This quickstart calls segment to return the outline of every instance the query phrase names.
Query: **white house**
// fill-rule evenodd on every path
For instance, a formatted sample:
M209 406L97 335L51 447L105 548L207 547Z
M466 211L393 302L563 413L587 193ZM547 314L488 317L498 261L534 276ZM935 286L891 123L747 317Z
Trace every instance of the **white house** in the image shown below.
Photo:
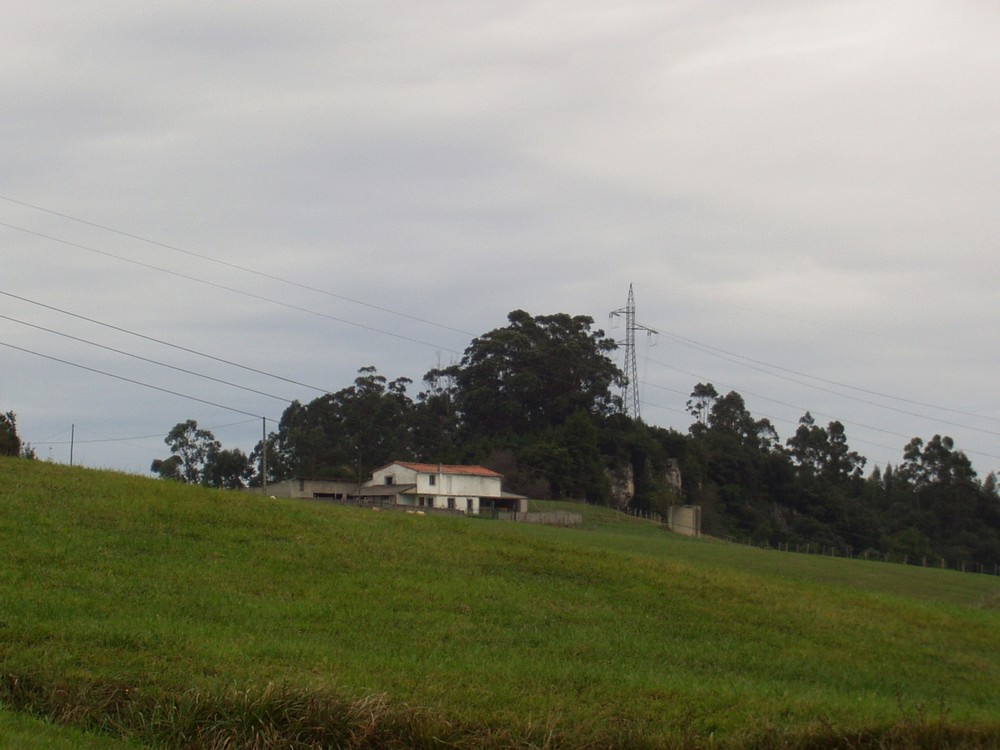
M527 501L524 497L502 492L502 475L484 467L478 466L417 463L397 461L373 471L371 480L365 484L370 493L379 487L387 495L393 495L395 504L422 508L445 509L455 510L469 514L478 514L483 508L500 508L526 512Z

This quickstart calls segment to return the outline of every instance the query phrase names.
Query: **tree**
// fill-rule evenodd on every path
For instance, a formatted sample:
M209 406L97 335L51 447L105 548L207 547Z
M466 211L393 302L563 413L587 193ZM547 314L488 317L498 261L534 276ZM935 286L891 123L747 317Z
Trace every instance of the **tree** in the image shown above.
M457 385L453 373L445 369L435 368L426 373L423 379L425 390L419 393L414 407L413 422L413 445L415 454L419 460L456 463L461 461L459 432L460 424L456 402Z
M719 395L712 384L699 383L694 386L690 398L686 403L686 407L689 413L696 418L696 423L691 428L692 435L703 429L707 429L710 412Z
M765 418L755 420L747 408L743 397L734 390L722 397L716 398L710 408L708 418L708 431L717 435L726 436L745 448L765 453L777 448L778 440L777 433L770 421Z
M267 475L266 479L268 484L274 483L293 476L294 472L290 463L291 459L287 452L281 450L279 432L273 431L266 436L266 445L263 440L258 442L252 451L248 460L255 473L250 481L253 486L262 486L263 478L257 467L262 467L262 457L266 446L267 458L266 465Z
M607 504L610 498L610 483L604 472L604 462L601 455L598 442L599 432L591 417L583 410L572 413L563 425L549 429L535 441L521 449L524 463L538 474L546 479L554 496L561 498L581 498L593 503Z
M786 441L792 456L802 473L812 476L816 476L820 474L823 468L828 440L828 436L825 430L816 425L811 413L807 411L800 419L796 433Z
M12 410L5 413L0 413L0 455L17 457L21 455L22 447L22 443L17 433L16 422L16 415Z
M246 488L254 473L254 469L248 456L238 448L232 450L218 449L209 454L202 471L202 482L208 486L234 490Z
M405 392L410 380L402 377L389 381L371 366L361 368L352 386L320 397L305 405L296 401L286 409L281 419L274 451L268 455L289 474L270 478L305 477L356 477L358 469L371 470L392 460L410 458L413 454L413 435L414 405Z
M697 421L689 428L690 442L681 459L686 495L691 502L707 507L706 515L715 533L727 533L735 528L754 529L761 539L770 539L779 532L775 508L790 495L791 469L787 454L780 447L777 432L767 418L755 419L748 409L742 396L734 390L721 397L712 385L699 383L693 391L687 408Z
M836 420L828 423L828 442L829 448L825 470L826 476L835 481L842 481L848 479L860 479L867 459L855 451L850 451L846 438L846 432L842 423Z
M35 450L30 444L22 441L17 432L16 416L13 410L0 414L0 455L33 459L37 458Z
M164 478L173 479L188 483L202 483L204 479L204 470L211 456L217 453L222 448L210 431L199 428L195 420L190 419L185 422L177 424L168 434L164 441L170 448L172 456L164 460L153 460L150 470Z
M613 339L607 338L602 330L592 330L593 319L587 316L553 315L534 316L516 309L508 315L509 325L489 332L473 340L459 363L445 371L456 380L455 402L464 427L472 437L508 441L516 436L537 435L562 424L578 410L597 418L621 409L621 399L611 393L611 386L623 384L623 374L607 355L617 347Z
M812 415L807 411L800 420L795 435L786 441L791 453L801 472L807 476L823 478L835 483L860 478L866 459L850 449L847 443L845 428L839 421L831 421L826 429L816 425Z
M995 504L983 490L966 455L955 448L954 441L948 436L935 435L926 443L915 436L904 449L904 460L897 473L909 486L917 506L916 519L924 533L933 541L936 553L952 559L975 559L984 561L1000 559L1000 517Z
M957 484L972 484L975 480L976 474L969 459L962 451L955 450L953 440L948 436L936 435L925 445L922 439L915 437L904 448L904 461L897 473L918 489L926 488L931 485L946 486Z
M155 459L151 465L151 471L164 479L181 482L185 481L182 471L182 461L180 457L176 455L172 455L166 459Z
M983 490L986 495L995 499L1000 499L1000 491L998 491L998 484L997 477L995 472L990 472L983 481Z

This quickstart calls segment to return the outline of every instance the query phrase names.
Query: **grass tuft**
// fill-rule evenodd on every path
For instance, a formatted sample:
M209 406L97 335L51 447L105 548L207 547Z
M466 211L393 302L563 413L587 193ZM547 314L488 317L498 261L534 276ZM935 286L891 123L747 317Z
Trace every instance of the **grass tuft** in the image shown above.
M920 707L895 725L865 728L838 727L829 721L818 721L807 727L779 728L762 722L723 738L684 731L656 739L648 720L621 717L589 732L564 731L551 721L502 728L463 724L422 709L393 704L380 694L349 701L325 693L270 683L263 687L232 691L219 695L192 690L176 695L148 693L123 684L46 685L32 679L7 674L0 680L0 705L53 721L137 741L149 746L193 750L379 750L603 750L986 750L1000 746L1000 729L949 724L944 711L932 716Z

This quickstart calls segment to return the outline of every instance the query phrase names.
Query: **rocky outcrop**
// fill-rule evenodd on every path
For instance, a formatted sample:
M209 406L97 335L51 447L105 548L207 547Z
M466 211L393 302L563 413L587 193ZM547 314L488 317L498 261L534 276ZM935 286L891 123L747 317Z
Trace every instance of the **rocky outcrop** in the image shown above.
M679 496L682 490L682 480L680 467L677 459L668 459L665 474L665 479L668 485L674 489Z
M611 487L611 498L613 507L622 510L630 506L635 494L635 485L633 468L630 463L623 463L608 467L605 471Z

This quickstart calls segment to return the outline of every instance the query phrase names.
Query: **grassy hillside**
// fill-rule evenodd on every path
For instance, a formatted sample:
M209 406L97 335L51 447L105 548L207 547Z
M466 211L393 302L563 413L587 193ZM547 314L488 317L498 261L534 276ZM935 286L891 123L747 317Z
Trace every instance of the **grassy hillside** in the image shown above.
M601 509L589 509L584 529L570 530L482 520L407 515L210 491L152 480L15 460L0 464L0 700L12 707L177 747L221 747L225 735L254 747L411 746L575 747L589 745L685 747L963 746L990 747L1000 742L1000 578L779 553L683 539Z

